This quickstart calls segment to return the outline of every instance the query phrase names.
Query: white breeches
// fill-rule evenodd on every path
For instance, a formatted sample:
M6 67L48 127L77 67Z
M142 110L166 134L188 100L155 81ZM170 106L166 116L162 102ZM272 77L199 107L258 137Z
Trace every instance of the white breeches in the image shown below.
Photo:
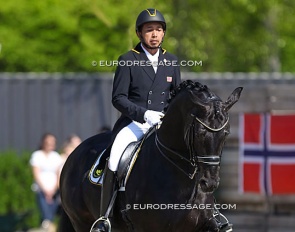
M150 127L151 126L147 123L142 124L138 122L133 121L127 126L122 129L117 135L112 146L108 165L109 169L114 172L117 171L119 162L123 152L129 143L136 141L137 141L147 132Z

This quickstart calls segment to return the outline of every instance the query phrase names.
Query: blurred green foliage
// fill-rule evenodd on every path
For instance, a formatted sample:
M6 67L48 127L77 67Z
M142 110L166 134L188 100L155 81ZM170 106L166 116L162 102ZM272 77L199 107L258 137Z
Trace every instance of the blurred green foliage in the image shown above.
M30 153L25 153L21 155L17 155L17 152L12 151L0 152L0 160L1 158L0 167L0 215L12 214L23 214L29 212L29 214L26 219L26 224L29 228L38 227L40 218L39 211L36 202L35 193L31 190L31 186L33 182L32 170L29 164Z
M178 56L180 60L193 60L202 61L203 66L182 67L182 71L211 72L232 72L287 71L294 72L295 68L292 61L295 53L294 26L295 20L294 14L295 0L263 0L259 1L251 0L207 1L190 0L126 1L110 0L106 1L94 0L80 0L71 2L55 0L34 1L30 0L9 0L1 3L0 14L0 71L15 72L91 72L114 71L114 67L96 66L91 65L91 61L108 60L116 60L119 55L132 48L138 41L135 32L134 26L137 15L144 9L154 7L160 10L164 15L167 21L167 32L163 47Z

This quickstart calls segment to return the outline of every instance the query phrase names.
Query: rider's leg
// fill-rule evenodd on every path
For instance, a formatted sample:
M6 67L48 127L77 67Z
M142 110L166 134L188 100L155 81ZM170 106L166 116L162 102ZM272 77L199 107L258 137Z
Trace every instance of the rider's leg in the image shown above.
M116 177L115 172L111 171L106 164L106 167L104 171L103 188L101 194L100 214L101 216L104 215L105 217L109 204L109 203L111 200L111 198L115 189L116 189Z
M136 122L132 122L126 127L121 130L117 135L115 139L111 150L110 157L107 165L106 165L101 196L100 214L102 218L107 219L105 216L110 202L112 198L116 185L116 177L115 173L116 173L121 156L128 144L134 141L138 141L147 131L149 127L148 123L142 124ZM100 229L100 231L108 231L109 227L108 223L104 223L107 221L102 221L98 226Z
M109 162L109 169L115 172L117 170L120 159L126 147L132 142L137 141L147 132L150 127L147 123L142 124L137 122L131 122L128 126L124 127L117 135L112 146Z

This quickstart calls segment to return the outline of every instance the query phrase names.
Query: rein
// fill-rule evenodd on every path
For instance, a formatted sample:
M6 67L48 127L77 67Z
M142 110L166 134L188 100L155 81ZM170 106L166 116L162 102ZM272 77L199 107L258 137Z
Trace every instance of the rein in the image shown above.
M196 164L192 163L191 161L184 157L180 154L176 152L169 148L159 141L157 134L157 132L156 131L155 142L157 147L160 152L164 158L165 158L188 177L191 179L193 179L196 173L198 168ZM180 159L190 163L190 164L194 169L193 173L189 173L187 172L174 162L166 155L164 153L161 149L159 145L172 153L180 158Z
M189 160L179 153L171 149L163 144L159 139L156 130L155 141L156 145L162 156L165 158L178 169L188 177L193 180L197 172L198 168L197 163L202 163L207 165L216 166L220 164L221 157L218 155L208 157L206 156L196 156L197 160L197 162L194 161L194 157ZM162 151L161 147L173 154L182 160L188 163L194 168L192 173L190 173L186 171L177 164ZM229 121L229 116L227 119L225 123L220 127L216 129L211 127L207 125L197 117L195 115L191 114L194 118L198 122L202 125L207 129L213 132L217 132L220 131L225 128Z

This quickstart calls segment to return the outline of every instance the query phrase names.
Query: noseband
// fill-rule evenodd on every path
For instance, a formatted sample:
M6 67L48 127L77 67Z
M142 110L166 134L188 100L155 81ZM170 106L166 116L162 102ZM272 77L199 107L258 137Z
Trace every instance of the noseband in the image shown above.
M162 142L160 142L156 131L155 141L156 145L162 156L168 160L170 162L177 168L187 176L191 179L193 179L198 169L198 163L202 163L209 166L216 166L220 165L220 161L221 159L220 155L216 155L208 157L207 156L195 156L191 153L196 153L192 151L190 151L190 159L185 158L184 156L177 152L164 145ZM182 168L166 155L161 148L163 148L182 160L189 163L193 168L193 172L189 173ZM229 117L227 117L227 119L225 123L220 127L215 129L209 126L202 121L197 117L195 115L191 114L191 115L196 121L202 125L208 130L212 132L212 133L220 131L225 128L229 121ZM196 161L195 162L195 157L196 157Z

